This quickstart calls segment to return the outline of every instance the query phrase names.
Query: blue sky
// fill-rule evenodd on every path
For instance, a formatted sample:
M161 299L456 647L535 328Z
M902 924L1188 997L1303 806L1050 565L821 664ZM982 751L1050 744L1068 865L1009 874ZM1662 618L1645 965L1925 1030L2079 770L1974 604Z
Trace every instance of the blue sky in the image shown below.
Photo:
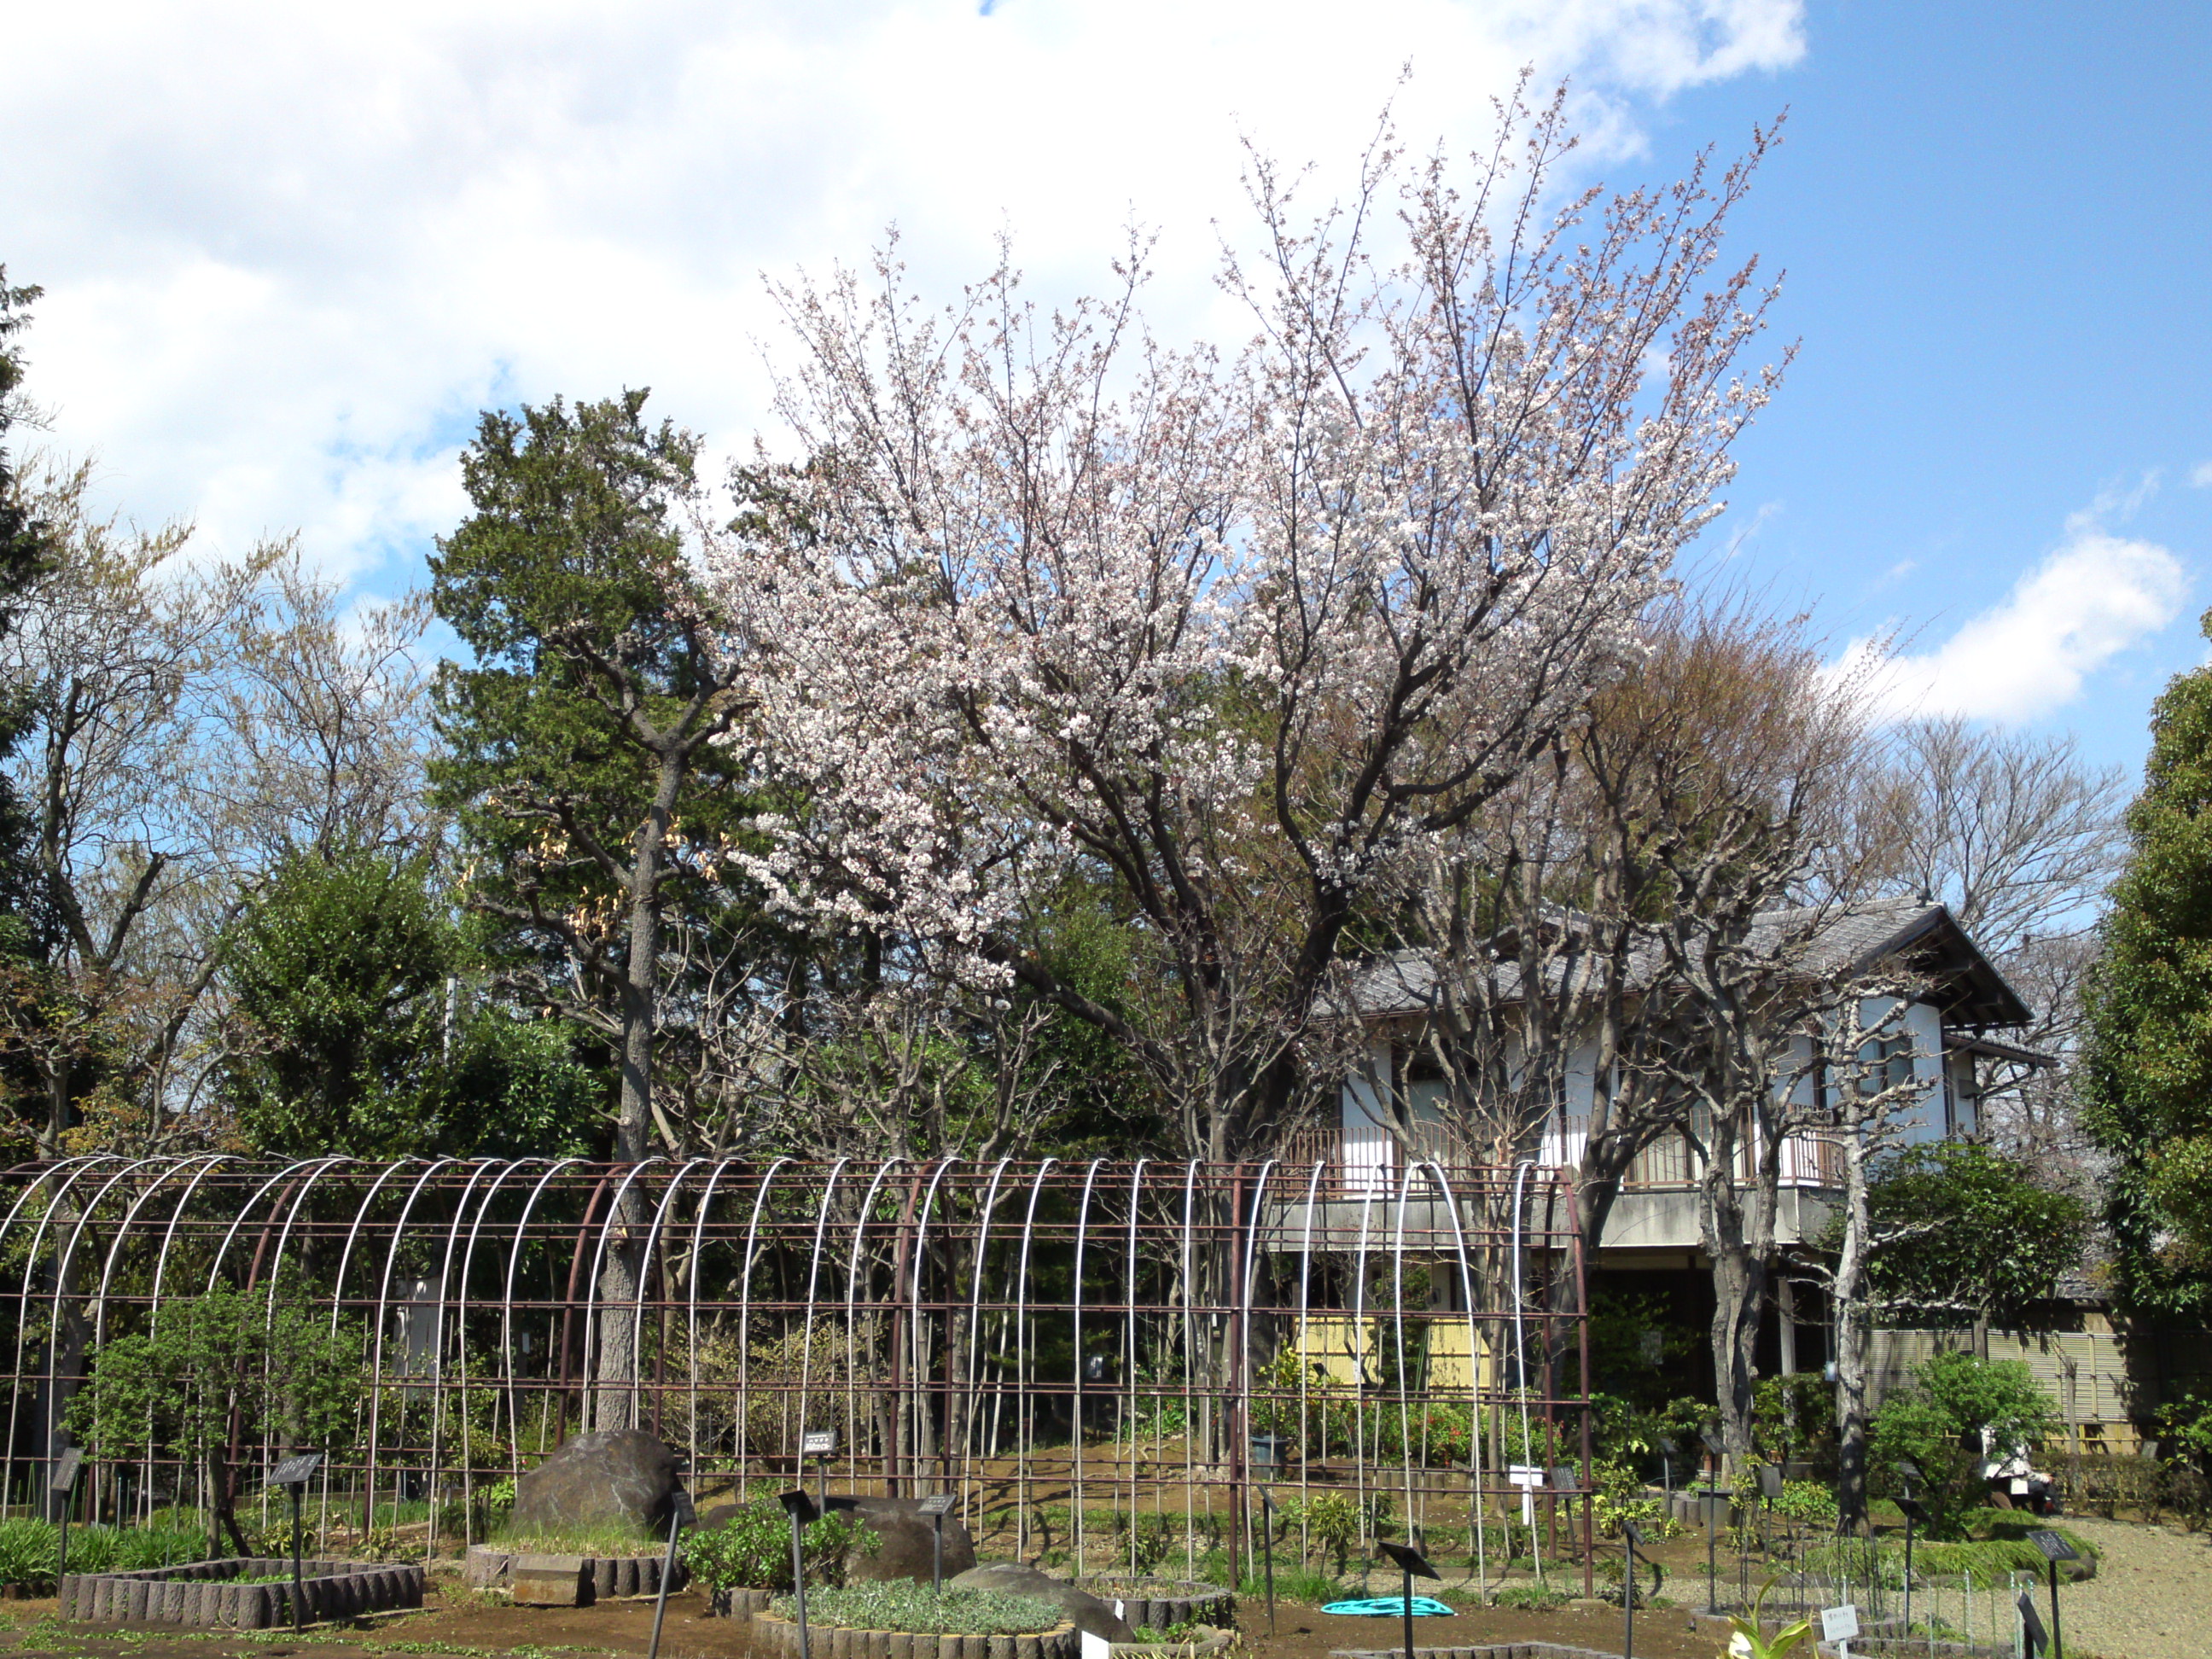
M99 453L106 498L141 518L191 517L213 550L296 528L313 558L367 595L418 580L428 542L462 512L453 452L481 404L651 384L657 407L732 450L765 418L761 344L776 328L761 278L858 258L891 220L921 279L944 290L981 269L1001 228L1046 295L1094 284L1133 212L1161 231L1153 311L1164 334L1232 331L1212 285L1216 222L1236 225L1238 134L1340 179L1391 89L1407 137L1472 143L1518 65L1572 79L1595 174L1624 184L1670 175L1700 143L1729 150L1786 104L1789 135L1739 223L1737 242L1790 273L1778 331L1802 341L1792 379L1744 447L1735 507L1706 562L1815 612L1835 647L1892 631L1906 638L1894 701L2078 732L2095 758L2135 766L2149 702L2169 673L2205 658L2194 618L2212 599L2212 396L2204 282L2212 7L1705 0L874 0L827 8L765 0L397 0L372 12L217 0L187 8L94 3L17 19L0 73L0 259L48 291L31 344L57 447Z
M1743 240L1789 270L1783 325L1802 337L1801 355L1771 413L1744 445L1731 530L1745 532L1738 562L1779 594L1817 603L1825 628L1844 637L1902 623L1932 647L1975 615L2002 605L2023 573L2069 543L2068 520L2094 513L2107 536L2169 549L2189 581L2172 618L2085 676L2079 696L2032 714L2040 726L2078 731L2087 751L2108 763L2140 763L2149 702L2170 675L2206 658L2196 618L2212 599L2204 574L2212 538L2212 294L2205 280L2212 242L2212 7L1966 3L1814 5L1806 20L1804 58L1791 67L1685 91L1654 124L1658 161L1789 106L1788 137L1739 225Z

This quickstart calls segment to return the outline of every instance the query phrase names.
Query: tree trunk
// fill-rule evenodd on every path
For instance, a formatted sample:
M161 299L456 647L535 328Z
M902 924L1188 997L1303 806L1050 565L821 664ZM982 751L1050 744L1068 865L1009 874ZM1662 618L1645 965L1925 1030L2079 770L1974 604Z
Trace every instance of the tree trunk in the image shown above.
M1733 1149L1717 1139L1714 1164L1706 1170L1701 1230L1711 1267L1716 1303L1710 1334L1715 1375L1716 1400L1732 1475L1741 1471L1754 1458L1755 1354L1757 1334L1765 1293L1768 1262L1758 1236L1756 1194L1749 1212L1732 1173Z
M1839 1532L1851 1532L1865 1519L1867 1432L1866 1375L1870 1335L1870 1311L1866 1299L1865 1274L1869 1235L1865 1141L1855 1127L1841 1136L1844 1163L1844 1224L1832 1287L1836 1346L1838 1470L1837 1490Z
M663 754L653 805L636 833L628 896L629 927L621 1006L623 1024L616 1157L618 1163L640 1164L650 1154L651 1096L657 1018L656 1000L660 916L659 887L673 804L684 770L682 756ZM600 1336L592 1427L602 1430L634 1426L637 1404L629 1383L637 1366L640 1334L637 1303L643 1281L646 1220L644 1197L633 1182L611 1219L613 1231L599 1288Z

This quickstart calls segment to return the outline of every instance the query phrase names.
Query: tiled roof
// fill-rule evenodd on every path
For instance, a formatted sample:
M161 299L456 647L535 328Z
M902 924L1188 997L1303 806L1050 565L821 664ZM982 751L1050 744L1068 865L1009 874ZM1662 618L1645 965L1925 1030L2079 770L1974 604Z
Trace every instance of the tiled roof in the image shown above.
M1917 897L1871 900L1843 909L1803 907L1768 911L1753 919L1750 938L1753 949L1769 955L1796 944L1807 970L1817 975L1838 974L1864 968L1908 947L1947 924L1956 933L1945 906ZM1414 1016L1429 1011L1437 998L1437 962L1426 952L1409 950L1389 953L1360 965L1354 972L1352 990L1354 1006L1367 1019ZM1650 984L1662 969L1657 949L1645 945L1632 953L1626 969L1631 985ZM1499 994L1509 1000L1518 994L1518 965L1503 961L1495 965ZM1972 966L2005 1000L2019 1001L1976 951ZM1574 918L1562 913L1562 926L1572 927Z

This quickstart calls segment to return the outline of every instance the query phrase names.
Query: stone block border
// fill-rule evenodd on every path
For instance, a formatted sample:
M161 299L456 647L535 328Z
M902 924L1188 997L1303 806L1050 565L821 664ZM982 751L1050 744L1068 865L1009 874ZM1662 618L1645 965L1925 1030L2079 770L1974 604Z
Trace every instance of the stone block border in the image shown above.
M1234 1621L1235 1595L1224 1587L1197 1581L1129 1580L1108 1575L1074 1579L1073 1584L1111 1605L1119 1602L1125 1622L1133 1628L1142 1626L1162 1630L1185 1624L1228 1625ZM1116 1583L1133 1583L1141 1587L1139 1594L1111 1588Z
M652 1596L659 1594L665 1553L628 1557L579 1557L593 1601L633 1596ZM468 1549L463 1580L471 1588L483 1589L510 1589L513 1564L520 1552L489 1545L473 1545ZM688 1571L679 1559L670 1587L672 1593L682 1589L688 1580Z
M60 1616L64 1620L100 1623L154 1623L258 1630L292 1623L289 1558L228 1558L171 1567L96 1574L65 1574L58 1587ZM306 1621L422 1606L427 1577L421 1565L315 1559L301 1562ZM282 1572L287 1576L283 1583L243 1583L229 1581Z
M814 1659L1079 1659L1079 1631L1073 1620L1064 1620L1045 1632L1020 1635L971 1635L861 1630L810 1624L810 1641ZM766 1611L757 1611L752 1617L752 1638L757 1650L785 1659L800 1659L799 1633L797 1623Z
M747 1621L769 1607L776 1594L767 1589L741 1587L725 1587L712 1593L709 1604L710 1616Z
M1546 1642L1528 1642L1414 1649L1415 1659L1619 1659L1618 1654ZM1386 1650L1333 1650L1329 1659L1403 1659L1403 1649Z

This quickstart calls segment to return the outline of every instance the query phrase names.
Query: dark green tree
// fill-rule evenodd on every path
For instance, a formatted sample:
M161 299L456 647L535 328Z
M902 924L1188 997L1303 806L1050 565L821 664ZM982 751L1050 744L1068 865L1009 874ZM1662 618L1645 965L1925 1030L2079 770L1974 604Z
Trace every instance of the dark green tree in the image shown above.
M482 998L474 954L435 885L428 859L380 848L354 848L291 855L241 917L227 947L235 1052L225 1085L240 1129L258 1150L295 1156L334 1150L361 1156L579 1150L578 1127L588 1123L599 1081L571 1052L572 1030Z
M739 647L686 556L684 520L696 507L696 438L668 424L646 425L643 390L611 399L485 412L462 466L474 511L432 557L434 607L471 653L471 662L443 664L435 691L437 724L447 750L432 770L440 801L457 813L467 860L466 902L498 928L495 959L508 989L589 1031L613 1054L617 1076L613 1153L623 1162L646 1158L658 1129L679 1139L685 1131L656 1118L656 1048L675 964L707 963L726 988L745 922L722 880L725 848L748 811L726 738L744 716ZM635 1299L641 1265L642 1203L632 1188L624 1198L625 1242L608 1252L601 1289L611 1310ZM603 1376L629 1375L635 1334L614 1316L599 1349ZM606 1390L606 1410L626 1408L620 1390Z
M1875 1244L1867 1268L1871 1298L1878 1307L1912 1313L1916 1323L1961 1326L1978 1321L2002 1324L2020 1320L2029 1304L2051 1297L2057 1277L2081 1261L2090 1223L2088 1210L2078 1199L2044 1188L2026 1163L1975 1143L1947 1141L1907 1147L1878 1168L1867 1194Z
M21 389L25 369L18 338L28 325L30 307L41 293L37 287L9 285L5 265L0 265L0 634L14 625L16 599L52 559L52 535L25 488L9 447L9 434L26 412ZM9 779L0 775L0 952L16 957L36 953L43 927L39 884L32 874L25 845L29 822ZM30 701L19 687L0 687L0 756L12 750L29 727Z
M436 719L447 750L432 769L441 802L458 812L471 870L466 902L499 927L497 961L525 996L583 1025L611 1050L619 1079L613 1150L623 1160L643 1159L652 1141L653 1069L670 920L720 917L730 902L717 879L723 839L741 807L721 741L744 714L715 608L686 560L682 520L695 501L697 439L665 423L650 428L641 417L647 393L635 390L606 401L486 412L462 465L474 511L432 557L434 605L474 659L441 667Z
M2212 1304L2212 1212L2203 1177L2212 1173L2212 670L2200 668L2175 677L2155 705L2143 787L2127 814L2131 851L2113 892L2087 997L2088 1027L2082 1085L2084 1127L2112 1160L2106 1218L2114 1239L2124 1295L2143 1311L2199 1317Z

